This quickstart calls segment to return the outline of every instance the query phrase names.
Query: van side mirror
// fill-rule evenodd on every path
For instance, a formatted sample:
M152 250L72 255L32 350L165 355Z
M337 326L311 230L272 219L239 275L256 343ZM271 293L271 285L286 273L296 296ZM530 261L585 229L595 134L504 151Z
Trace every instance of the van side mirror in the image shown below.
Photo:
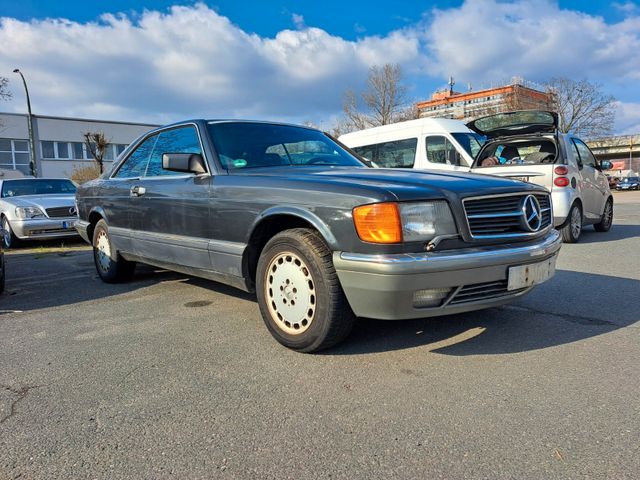
M612 162L607 160L604 160L600 162L601 169L604 170L610 170L612 167Z
M163 169L172 171L199 174L206 173L206 169L204 159L202 155L195 153L164 153L162 156L162 165Z

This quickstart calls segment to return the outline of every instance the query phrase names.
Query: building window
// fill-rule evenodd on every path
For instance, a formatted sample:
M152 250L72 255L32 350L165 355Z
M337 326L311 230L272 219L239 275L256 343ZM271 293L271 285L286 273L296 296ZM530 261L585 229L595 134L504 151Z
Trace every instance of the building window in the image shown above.
M63 159L69 159L69 144L66 142L56 142L56 158Z
M42 158L51 159L56 158L54 148L54 142L52 141L41 141Z
M73 152L72 158L76 160L80 160L84 159L84 152L83 154L84 144L81 142L74 142L70 145L72 145L72 154Z
M19 170L26 174L30 174L29 161L30 163L29 153L28 140L0 139L0 169L4 169Z
M118 156L126 149L127 145L123 144L116 144L116 156Z

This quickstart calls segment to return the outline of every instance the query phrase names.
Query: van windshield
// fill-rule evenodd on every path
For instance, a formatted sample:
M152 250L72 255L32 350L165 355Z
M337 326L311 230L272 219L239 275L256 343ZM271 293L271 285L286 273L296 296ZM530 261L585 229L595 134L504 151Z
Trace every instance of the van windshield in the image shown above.
M471 158L475 159L480 150L482 146L486 141L486 137L480 135L475 133L452 133L452 135L455 139L465 150L471 157Z

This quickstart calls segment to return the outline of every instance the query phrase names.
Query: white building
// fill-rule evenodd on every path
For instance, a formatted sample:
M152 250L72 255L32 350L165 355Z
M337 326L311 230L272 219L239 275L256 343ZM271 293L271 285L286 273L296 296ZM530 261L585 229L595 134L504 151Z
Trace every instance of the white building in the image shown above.
M94 161L85 143L84 134L88 132L103 133L110 144L104 157L106 169L127 145L142 134L157 127L158 125L47 116L33 115L33 130L36 155L36 171L38 177L69 177L76 166L85 166ZM26 114L0 113L0 170L20 170L26 175L30 174L29 164L30 160L29 147L28 118Z

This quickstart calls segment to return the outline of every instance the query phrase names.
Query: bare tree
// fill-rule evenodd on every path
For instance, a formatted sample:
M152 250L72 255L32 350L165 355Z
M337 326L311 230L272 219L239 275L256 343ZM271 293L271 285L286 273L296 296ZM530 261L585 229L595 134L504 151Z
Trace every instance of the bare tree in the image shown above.
M12 94L8 91L8 87L9 81L6 77L0 77L0 100L8 100L12 98Z
M98 165L100 174L104 173L104 157L109 144L103 132L86 132L84 135L86 145L93 158L94 158Z
M612 134L615 117L615 98L604 93L600 84L592 83L585 79L578 81L567 78L562 77L551 79L547 85L547 91L554 96L554 105L559 117L559 129L565 133L571 132L585 138L594 138L606 136Z
M402 73L399 65L386 64L382 67L372 66L369 70L366 88L359 96L351 89L345 92L343 106L345 121L340 127L346 127L350 130L358 130L393 123L411 118L417 118L417 111L414 105L407 105L407 88L402 81Z

